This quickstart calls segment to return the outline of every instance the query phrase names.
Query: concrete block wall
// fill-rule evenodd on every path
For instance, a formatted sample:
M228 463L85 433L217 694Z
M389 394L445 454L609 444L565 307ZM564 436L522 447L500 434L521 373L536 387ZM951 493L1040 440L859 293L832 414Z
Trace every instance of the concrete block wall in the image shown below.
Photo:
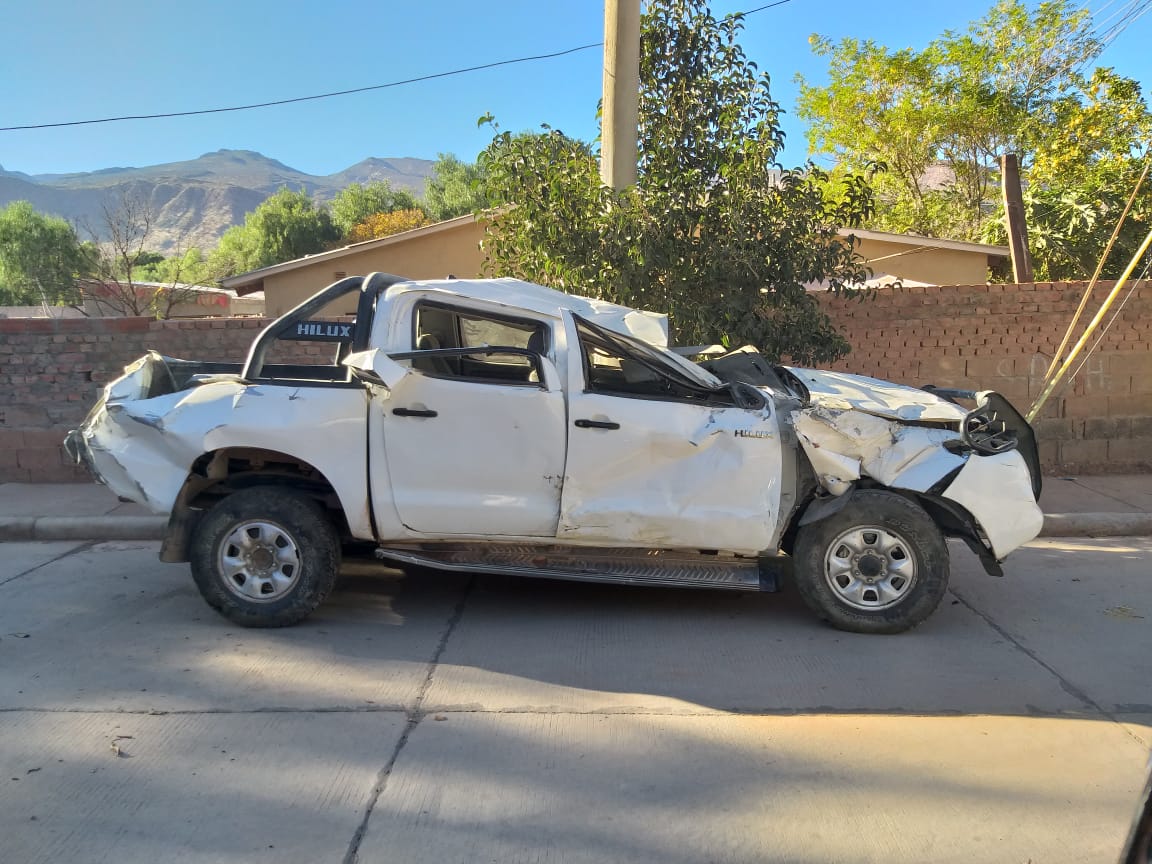
M1000 391L1024 412L1040 392L1043 378L1082 297L1087 283L997 284L881 289L868 299L820 295L820 303L849 341L853 351L833 368L918 386L928 384ZM1098 346L1084 362L1063 397L1050 402L1035 423L1043 465L1049 473L1152 472L1152 286L1143 283L1124 296L1128 297ZM1114 282L1098 283L1075 337L1095 314ZM1119 301L1104 319L1106 324L1118 307Z
M251 341L268 321L261 318L189 319L158 321L146 318L82 318L78 319L0 319L0 482L70 482L90 479L85 470L71 463L61 446L65 434L81 422L106 383L122 374L123 367L153 348L166 356L240 363L246 356ZM332 351L332 347L313 343L289 343L291 353L279 359L313 362Z
M882 289L866 300L820 295L820 302L854 348L835 368L917 386L929 384L1001 391L1023 410L1037 394L1045 371L1085 288L1080 282L1029 285L983 285ZM119 375L125 365L152 348L172 357L240 362L266 319L246 318L161 321L139 318L115 319L0 319L0 482L24 481L43 482L84 480L87 474L69 463L60 445L66 432L80 423L106 383ZM1051 473L1152 472L1152 289L1143 284L1130 296L1106 335L1062 398L1051 403L1035 424L1045 467ZM319 362L332 346L293 342L290 360ZM1097 286L1096 295L1102 298L1110 284ZM1089 318L1099 304L1090 304Z

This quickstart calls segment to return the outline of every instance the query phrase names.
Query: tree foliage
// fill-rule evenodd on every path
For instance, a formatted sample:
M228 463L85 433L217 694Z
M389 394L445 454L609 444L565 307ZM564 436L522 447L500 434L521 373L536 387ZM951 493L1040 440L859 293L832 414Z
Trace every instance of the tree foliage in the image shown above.
M157 261L150 261L138 265L133 271L133 278L139 282L164 283L170 286L178 285L212 287L223 275L217 271L202 250L195 246L167 257L162 257Z
M1093 273L1139 176L1152 136L1152 118L1136 83L1107 69L1097 69L1085 83L1083 97L1061 100L1053 111L1066 136L1040 141L1027 174L1024 203L1037 279L1085 278ZM1144 181L1103 271L1105 277L1118 277L1152 226L1152 184ZM985 235L997 242L1005 242L1006 234L1002 221L995 221Z
M829 361L848 349L804 286L824 281L834 290L867 277L861 260L835 229L856 224L870 212L869 189L861 176L842 177L834 196L826 194L823 174L812 167L780 171L776 160L783 143L778 104L770 97L769 80L746 57L737 41L743 22L739 15L716 20L703 0L653 0L642 20L639 182L620 192L602 185L593 149L550 128L539 134L498 133L481 158L493 203L507 205L492 218L486 243L496 272L525 277L557 288L669 313L678 343L721 341L733 345L751 342L773 357L787 355L804 362Z
M424 198L424 205L432 221L442 221L486 209L492 205L487 190L485 170L478 164L462 162L455 155L441 153L438 157L426 182Z
M868 227L969 240L1002 238L998 159L1004 153L1017 153L1028 198L1029 228L1038 275L1057 279L1091 272L1126 197L1152 127L1137 84L1103 69L1087 75L1078 71L1098 56L1102 46L1093 36L1090 13L1063 0L1044 1L1030 11L1022 0L1000 0L964 33L947 31L920 51L908 49L893 51L872 41L812 39L814 51L829 61L829 82L822 87L800 81L799 115L809 121L810 152L829 155L837 162L833 175L876 166L877 211Z
M389 212L374 213L352 227L345 238L351 243L361 242L388 236L427 225L430 221L426 213L420 209L409 209Z
M330 204L331 219L342 235L347 238L352 228L374 214L405 210L421 209L413 194L401 189L394 189L388 181L382 180L363 185L358 183L353 183L337 194Z
M0 210L0 305L29 305L70 303L76 299L77 278L85 272L86 260L81 245L72 226L62 218L40 214L28 201L17 201Z
M319 252L340 239L340 233L326 209L317 206L305 192L282 188L263 202L247 216L243 225L234 226L224 233L217 248L210 256L211 264L224 275L246 272Z

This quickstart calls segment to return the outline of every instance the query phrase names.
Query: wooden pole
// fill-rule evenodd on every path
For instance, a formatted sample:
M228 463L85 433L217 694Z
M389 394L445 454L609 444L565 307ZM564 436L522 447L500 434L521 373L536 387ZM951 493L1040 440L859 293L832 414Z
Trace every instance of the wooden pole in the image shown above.
M1007 229L1015 282L1019 284L1033 282L1033 271L1028 250L1027 229L1023 205L1017 156L1013 154L1004 154L1001 158L1001 170L1002 190L1007 223Z
M639 96L640 6L640 0L605 0L605 29L601 142L601 176L603 184L622 190L637 181L637 147Z

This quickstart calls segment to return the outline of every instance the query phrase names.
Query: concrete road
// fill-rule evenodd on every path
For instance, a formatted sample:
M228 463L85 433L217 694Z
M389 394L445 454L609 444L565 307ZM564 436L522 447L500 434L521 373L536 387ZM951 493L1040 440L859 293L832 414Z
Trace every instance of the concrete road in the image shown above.
M792 595L746 595L443 576L412 578L350 565L335 596L308 623L282 631L243 631L218 618L197 596L186 567L157 563L155 543L5 544L0 548L0 856L6 864L41 862L654 862L1109 862L1118 855L1152 745L1152 539L1040 541L1011 557L1003 580L988 578L960 546L953 549L953 590L932 620L897 638L853 636L822 627Z

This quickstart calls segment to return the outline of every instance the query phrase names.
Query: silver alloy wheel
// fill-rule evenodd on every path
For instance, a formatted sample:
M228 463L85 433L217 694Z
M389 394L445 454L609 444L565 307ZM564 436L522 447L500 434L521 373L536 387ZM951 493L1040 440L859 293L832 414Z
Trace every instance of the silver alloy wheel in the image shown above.
M217 563L224 585L235 595L247 601L266 602L280 599L296 584L301 568L299 549L293 537L281 526L266 521L246 521L238 524L218 546Z
M828 546L825 558L825 576L827 583L839 600L854 608L869 611L888 608L900 602L916 582L916 563L909 544L900 535L874 525L851 528L837 536Z

